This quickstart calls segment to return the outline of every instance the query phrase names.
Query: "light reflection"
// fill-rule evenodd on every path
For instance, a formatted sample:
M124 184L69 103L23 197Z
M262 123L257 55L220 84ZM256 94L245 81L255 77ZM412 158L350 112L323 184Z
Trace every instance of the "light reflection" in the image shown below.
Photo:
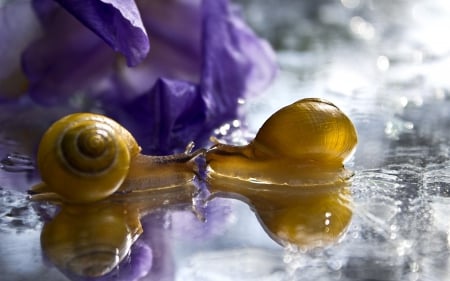
M360 0L341 0L341 4L345 7L349 9L353 9L358 7L360 4Z
M341 64L337 64L332 66L330 70L331 74L327 81L327 86L328 90L332 92L350 96L355 93L358 89L370 88L370 81L360 72L356 69L352 69L347 66Z
M390 61L388 57L382 55L378 57L377 60L376 64L379 70L382 71L387 71L389 69L390 65Z
M433 54L438 55L448 54L450 50L450 40L447 35L450 22L448 15L450 12L450 4L448 1L438 0L439 4L437 6L435 1L419 1L413 5L411 14L417 25L414 26L414 33L411 35L412 39L418 39L419 42L425 46L427 51Z
M362 38L366 40L370 40L374 38L375 34L375 29L373 25L365 20L361 17L357 16L355 16L350 19L350 30L357 35Z

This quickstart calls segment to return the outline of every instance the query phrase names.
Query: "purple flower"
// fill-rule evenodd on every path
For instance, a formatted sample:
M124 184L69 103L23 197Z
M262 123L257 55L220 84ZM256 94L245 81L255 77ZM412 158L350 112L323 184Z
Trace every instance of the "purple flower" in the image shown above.
M141 20L140 15L134 0L86 0L82 1L74 0L56 0L89 28L102 38L103 40L115 50L125 55L128 65L133 66L142 61L148 53L150 47L148 37L145 29Z
M33 2L41 21L45 34L27 48L23 55L24 70L30 83L29 92L33 99L41 104L54 105L82 96L82 110L102 111L126 126L135 136L146 153L166 154L183 148L191 139L201 143L211 134L212 129L237 116L238 99L262 90L272 81L276 69L274 55L268 44L257 37L243 21L237 8L227 0L165 1L136 1L137 7L133 1L101 1L97 0L83 1L83 5L78 5L79 1L58 1L65 10L52 2L42 0ZM149 47L147 37L151 43L152 48L146 57ZM123 54L125 58L117 54L114 50Z

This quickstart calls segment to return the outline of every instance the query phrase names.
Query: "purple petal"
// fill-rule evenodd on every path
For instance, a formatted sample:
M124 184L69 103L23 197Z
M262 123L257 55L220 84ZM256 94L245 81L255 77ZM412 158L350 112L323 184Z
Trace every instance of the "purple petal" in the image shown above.
M20 59L21 53L26 47L40 32L39 26L36 18L31 8L30 2L26 1L8 1L0 6L0 55L0 101L10 100L15 98L26 92L27 83L20 67Z
M62 10L49 7L45 0L35 1L35 9L41 17L46 32L44 37L28 48L23 57L24 70L30 81L30 95L41 103L52 104L65 101L76 93L81 93L99 103L100 109L124 125L134 134L146 153L167 154L184 148L190 140L202 145L216 127L237 117L238 100L262 89L270 83L276 71L275 58L267 43L256 36L245 24L235 8L226 0L180 1L139 1L145 27L149 31L152 48L149 56L140 64L132 68L126 66L103 41Z
M134 0L86 0L82 1L76 0L56 0L66 9L102 38L115 50L122 53L126 57L128 65L133 66L141 62L148 54L150 47L149 40L138 10Z
M175 263L167 228L165 227L167 222L166 219L166 213L164 210L160 210L143 217L141 221L144 231L140 239L151 247L152 251L152 266L150 272L140 280L159 280L164 281L175 280Z
M44 35L38 40L29 45L22 55L22 63L24 72L29 80L30 88L29 92L34 100L44 104L56 104L64 102L76 93L82 93L90 90L108 76L114 64L115 54L100 38L87 29L68 13L56 5L52 5L42 0L36 2L39 14L45 16L42 20L45 30Z
M173 211L170 216L171 222L171 231L173 236L178 239L189 240L194 240L201 241L207 239L211 239L221 235L225 232L236 219L232 211L232 208L229 200L217 198L209 202L202 212L206 220L205 223L199 220L192 211L188 210Z
M129 259L123 261L119 266L117 274L119 280L136 281L149 273L152 267L153 260L153 256L152 249L145 243L138 239L132 246L130 251L130 255ZM108 277L106 280L110 280Z
M152 44L152 50L142 64L132 68L128 68L123 66L119 68L118 78L125 89L126 95L133 98L148 92L159 78L163 78L176 79L197 84L201 81L202 65L202 17L200 1L185 1L175 0L173 1L138 1L139 8L143 16L143 20L145 27L149 33L150 40Z
M177 149L184 148L202 128L204 119L205 108L203 103L197 86L191 83L176 80L164 79L159 79L148 93L139 97L124 105L120 104L116 107L106 108L108 114L121 121L133 134L143 148L143 153L150 153L167 154ZM105 101L105 104L112 104L112 102ZM122 112L118 111L117 108L122 108Z
M136 68L122 68L117 81L121 92L131 93L131 102L126 101L125 109L127 117L117 115L118 109L107 111L116 113L117 119L131 128L145 152L153 153L158 152L166 154L176 149L182 149L188 141L194 140L198 144L202 145L211 134L212 130L225 122L237 117L238 99L263 89L271 82L276 72L275 56L267 43L256 36L245 24L237 12L225 0L175 1L167 2L153 1L143 2L140 7L143 12L145 25L150 34L153 47L149 57Z
M242 20L236 8L231 7L228 0L205 0L203 8L204 18L203 32L204 66L202 78L202 94L209 110L209 118L213 119L222 116L228 118L235 118L238 100L248 94L260 91L272 81L276 72L275 56L267 42L258 38Z

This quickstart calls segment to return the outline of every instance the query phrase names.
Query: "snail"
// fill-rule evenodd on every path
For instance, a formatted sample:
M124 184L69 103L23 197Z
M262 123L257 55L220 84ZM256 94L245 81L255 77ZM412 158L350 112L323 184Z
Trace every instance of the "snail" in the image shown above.
M89 204L60 204L59 210L55 216L44 224L41 233L41 247L48 260L65 274L86 278L101 277L118 268L120 263L131 254L131 247L144 231L141 224L141 218L161 208L190 208L192 203L191 192L195 191L195 185L190 182L185 185L177 186L168 190L160 189L150 189L139 192L132 192L124 194L114 194L104 200Z
M193 144L188 145L185 152L167 156L152 156L140 154L141 149L131 133L113 120L103 115L88 113L75 113L64 117L52 124L41 139L37 157L37 164L43 182L31 188L32 199L41 200L59 200L74 203L88 203L104 199L116 192L128 192L153 188L165 188L182 185L194 179L196 170L194 158L203 153L202 149L192 152Z
M337 107L329 101L315 98L306 98L298 101L281 109L272 115L261 127L254 138L249 144L242 146L236 146L219 143L218 140L206 153L206 160L209 176L213 175L237 178L237 179L276 184L284 184L297 186L338 182L346 179L352 174L343 168L343 164L352 154L357 143L357 135L356 130L350 119Z
M237 198L247 203L252 207L263 226L273 239L282 244L293 244L305 249L326 245L338 239L348 226L352 216L350 193L348 185L353 173L345 168L343 164L352 154L357 143L356 129L349 118L333 104L321 99L310 98L300 100L277 111L265 122L249 144L242 146L227 145L218 142L206 152L207 173L206 178L211 194L209 200L219 196Z

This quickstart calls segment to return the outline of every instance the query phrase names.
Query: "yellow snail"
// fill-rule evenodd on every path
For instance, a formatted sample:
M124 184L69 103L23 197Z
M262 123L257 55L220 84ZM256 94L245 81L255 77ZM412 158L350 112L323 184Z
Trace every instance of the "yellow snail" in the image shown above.
M265 228L274 239L282 244L294 244L302 248L309 248L326 245L339 238L351 220L352 212L350 205L350 192L347 185L352 173L343 167L343 163L353 152L357 143L356 129L348 117L333 104L325 100L309 98L300 100L279 110L266 121L250 143L243 146L235 146L217 143L206 153L207 171L207 181L213 198L217 196L236 197L250 204Z
M237 179L276 184L285 184L297 186L338 182L347 179L351 174L343 168L343 163L353 152L357 143L357 135L356 130L350 119L338 108L330 102L321 99L310 98L300 100L279 110L266 121L256 135L253 141L243 146L238 146L216 143L206 154L209 175L232 177Z
M192 180L195 176L195 167L193 159L204 151L202 150L191 152L193 145L188 146L184 153L165 156L151 156L140 154L141 149L131 134L119 124L111 119L101 115L88 113L75 113L62 118L53 124L44 135L40 144L37 157L38 168L43 182L33 187L31 191L34 199L50 199L76 203L87 203L97 201L105 198L117 191L127 192L135 190L144 190L150 188L164 188L181 185Z

